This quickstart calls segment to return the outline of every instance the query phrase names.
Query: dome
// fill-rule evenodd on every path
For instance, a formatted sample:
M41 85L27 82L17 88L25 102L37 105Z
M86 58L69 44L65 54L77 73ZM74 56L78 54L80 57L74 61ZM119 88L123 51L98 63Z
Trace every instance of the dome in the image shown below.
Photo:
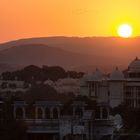
M111 73L110 78L110 80L124 80L124 76L122 72L117 68Z
M103 78L103 73L98 69L96 69L95 76L99 79L97 80L102 80Z
M140 58L139 60L136 56L135 60L132 61L129 65L129 69L132 70L140 70Z
M95 73L94 73L90 76L89 81L99 81L103 80L103 76L102 72L97 69L96 69Z
M84 75L82 79L86 81L88 81L91 75L91 74L88 73Z
M90 79L91 75L92 74L87 73L87 75L86 73L80 81L80 85L83 86L81 85L86 85L86 82Z
M98 78L95 73L92 73L89 78L88 81L98 81Z

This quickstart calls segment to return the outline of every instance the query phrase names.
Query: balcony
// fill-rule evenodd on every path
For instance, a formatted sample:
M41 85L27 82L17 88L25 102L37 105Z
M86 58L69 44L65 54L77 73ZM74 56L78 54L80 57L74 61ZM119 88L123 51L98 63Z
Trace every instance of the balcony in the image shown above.
M27 125L28 129L28 133L58 133L59 131L59 120L55 119L26 119L25 121Z
M95 119L95 124L98 125L112 126L114 125L114 121L109 119Z

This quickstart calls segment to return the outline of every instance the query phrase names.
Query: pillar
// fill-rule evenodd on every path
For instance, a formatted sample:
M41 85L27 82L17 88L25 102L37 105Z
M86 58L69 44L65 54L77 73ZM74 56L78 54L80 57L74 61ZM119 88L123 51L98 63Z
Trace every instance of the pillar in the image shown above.
M75 116L75 107L73 105L73 116Z
M58 107L57 106L58 118L60 118L60 108Z
M111 140L114 140L114 137L112 133L111 138Z
M102 119L102 107L100 107L100 119Z
M109 119L110 111L108 107L107 110L107 119Z

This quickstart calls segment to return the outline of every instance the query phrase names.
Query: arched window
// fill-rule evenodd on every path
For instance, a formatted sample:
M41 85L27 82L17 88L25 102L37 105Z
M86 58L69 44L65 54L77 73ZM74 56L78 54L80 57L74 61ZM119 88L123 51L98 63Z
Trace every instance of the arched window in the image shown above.
M82 117L83 113L82 109L80 108L76 108L75 113L76 116Z
M54 108L53 111L53 118L57 119L58 117L58 112L57 108Z
M23 119L23 109L21 108L17 108L16 111L16 118L19 119Z
M8 83L7 82L3 82L1 85L1 88L4 89L8 87Z
M43 119L43 112L41 108L38 108L37 115L37 119Z
M26 111L27 113L26 114L29 119L34 119L35 117L35 107L31 106L29 107L27 107Z
M106 108L103 108L102 116L103 114L102 118L103 116L103 119L107 119L108 117L108 113Z
M50 111L47 107L45 110L45 117L46 119L50 119Z

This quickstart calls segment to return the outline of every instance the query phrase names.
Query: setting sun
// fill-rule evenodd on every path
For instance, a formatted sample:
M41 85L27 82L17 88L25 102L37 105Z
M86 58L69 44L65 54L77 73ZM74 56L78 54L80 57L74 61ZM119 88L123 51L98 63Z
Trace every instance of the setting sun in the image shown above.
M124 25L120 25L118 28L118 35L121 37L127 38L131 36L132 34L132 27L131 26L127 24L122 24Z

